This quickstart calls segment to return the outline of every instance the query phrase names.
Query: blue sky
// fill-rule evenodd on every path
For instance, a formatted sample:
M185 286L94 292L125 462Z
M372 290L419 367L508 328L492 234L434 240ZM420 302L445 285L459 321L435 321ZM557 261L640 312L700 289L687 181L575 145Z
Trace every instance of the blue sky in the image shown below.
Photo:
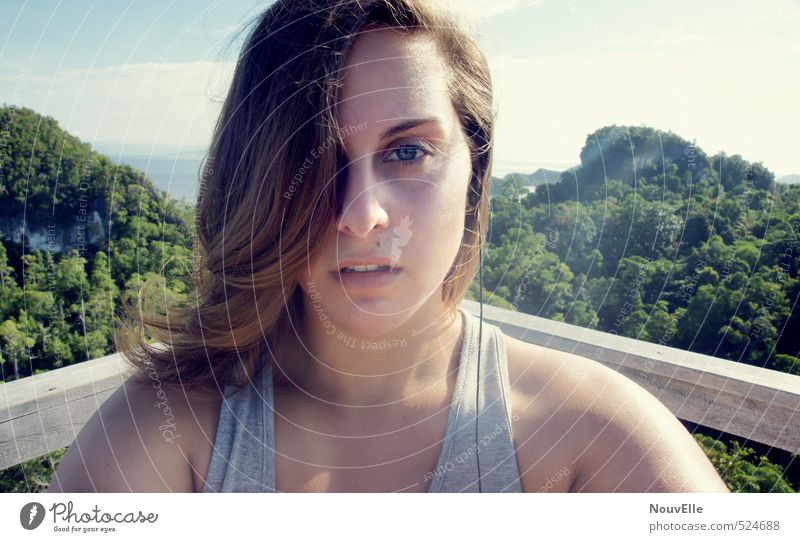
M749 2L509 0L442 0L456 5L459 12L471 18L492 66L498 112L495 172L530 171L542 165L561 169L575 164L587 134L606 124L646 125L680 134L711 153L721 150L763 163L778 175L800 172L800 106L800 1ZM177 1L4 1L0 6L0 102L27 106L56 118L65 128L109 154L190 153L206 145L236 58L238 41L232 41L235 30L270 3L224 0Z

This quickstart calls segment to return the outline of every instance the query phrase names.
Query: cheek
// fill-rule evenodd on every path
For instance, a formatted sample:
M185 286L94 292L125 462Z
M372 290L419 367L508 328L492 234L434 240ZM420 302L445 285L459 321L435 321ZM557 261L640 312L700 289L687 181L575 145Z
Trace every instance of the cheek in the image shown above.
M450 155L440 164L439 170L430 172L429 180L417 198L415 209L423 210L430 217L432 223L439 223L442 231L459 230L463 229L467 199L467 192L471 170L468 147L464 145Z
M415 250L420 257L414 259L430 262L430 272L440 275L449 269L460 247L463 236L465 217L465 204L466 184L450 183L447 188L438 188L428 191L419 197L412 211L419 219L419 228L413 231L417 234ZM410 228L415 229L416 221Z
M337 250L337 241L336 224L332 223L329 227L328 232L320 238L315 251L311 252L306 252L304 256L303 267L301 275L301 281L306 282L318 279L330 272L329 267L334 260Z
M443 232L449 232L450 236L457 236L460 242L463 232L466 210L468 182L471 170L468 161L468 154L460 159L454 159L449 169L446 182L441 185L442 189L437 191L435 196L436 214L439 220Z
M465 217L464 202L463 198L457 196L453 191L445 195L441 195L435 202L434 214L437 231L442 233L439 235L451 237L455 234L460 234L463 229Z

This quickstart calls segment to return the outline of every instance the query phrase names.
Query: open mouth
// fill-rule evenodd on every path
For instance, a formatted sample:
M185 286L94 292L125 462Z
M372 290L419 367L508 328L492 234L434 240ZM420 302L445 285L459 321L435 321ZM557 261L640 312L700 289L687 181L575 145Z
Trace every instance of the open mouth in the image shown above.
M364 265L346 266L333 273L334 279L346 290L351 293L364 293L371 291L384 290L395 284L401 275L402 268L389 265L382 265L372 264L370 265Z
M354 266L344 267L340 269L340 273L346 274L351 273L359 273L382 272L386 272L392 270L391 266L387 265L364 265L362 266Z

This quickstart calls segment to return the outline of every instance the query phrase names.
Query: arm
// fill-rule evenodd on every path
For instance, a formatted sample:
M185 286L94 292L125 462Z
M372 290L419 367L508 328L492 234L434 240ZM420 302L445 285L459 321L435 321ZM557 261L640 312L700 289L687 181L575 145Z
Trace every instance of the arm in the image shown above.
M592 367L581 392L585 413L581 427L584 443L583 450L580 455L578 472L570 491L583 492L728 492L729 490L692 436L677 419L657 398L628 378L598 363L591 362Z
M168 420L162 407L155 406L159 400L156 388L146 383L125 382L100 407L82 429L62 459L47 492L193 492L192 470L188 456L187 435L177 436L186 424L180 423L183 403L177 399L183 394L164 388L174 420ZM168 423L175 423L172 434L165 430Z

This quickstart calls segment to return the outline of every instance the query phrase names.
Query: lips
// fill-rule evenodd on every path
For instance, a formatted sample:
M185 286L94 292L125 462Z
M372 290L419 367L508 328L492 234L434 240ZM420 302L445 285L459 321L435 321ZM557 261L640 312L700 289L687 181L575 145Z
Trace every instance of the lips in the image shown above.
M334 271L337 272L341 272L345 267L368 266L389 266L392 272L393 271L401 269L390 257L372 256L371 257L353 258L347 258L339 261L339 268Z
M351 295L359 294L363 295L368 294L373 295L381 291L386 291L398 280L402 273L402 268L397 266L391 258L382 256L370 256L343 259L339 261L339 268L331 272L332 278ZM389 267L381 270L358 272L344 272L343 269L349 267L358 267L361 266Z

